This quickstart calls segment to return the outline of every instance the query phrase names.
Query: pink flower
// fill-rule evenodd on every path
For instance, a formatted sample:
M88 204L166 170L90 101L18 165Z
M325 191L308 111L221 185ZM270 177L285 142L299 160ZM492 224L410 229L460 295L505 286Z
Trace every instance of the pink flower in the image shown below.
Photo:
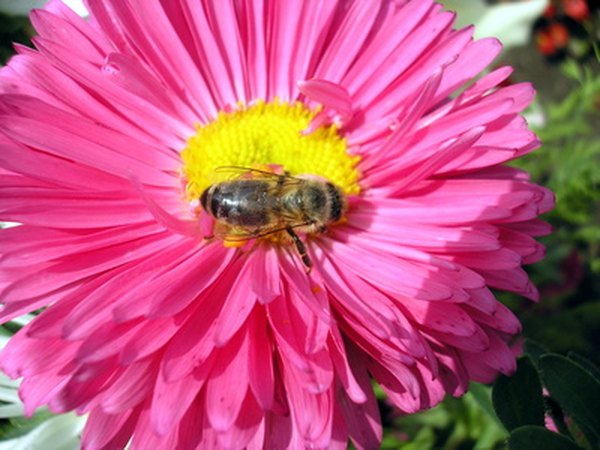
M544 250L533 238L549 231L536 216L552 207L552 194L529 181L526 173L501 164L531 151L540 144L519 114L534 96L528 83L496 88L512 71L505 66L471 82L501 51L497 40L472 41L472 29L452 30L453 15L429 0L364 1L190 0L170 1L90 0L90 21L79 18L57 0L32 15L36 50L18 47L18 53L0 73L0 219L24 224L1 232L3 321L43 308L38 317L15 336L1 355L1 366L11 377L24 377L20 393L29 413L45 403L55 412L90 413L82 443L86 449L121 448L132 438L132 449L177 448L345 448L349 437L357 448L378 448L382 428L370 380L375 378L398 408L408 413L436 405L445 394L462 395L470 380L486 382L516 368L509 342L520 330L519 322L493 295L490 288L512 291L536 300L537 294L520 265L540 260ZM225 166L257 167L261 165L334 183L349 204L342 221L321 232L298 233L313 267L309 274L293 244L280 233L230 244L198 202L208 186L232 179ZM241 231L221 222L226 235Z

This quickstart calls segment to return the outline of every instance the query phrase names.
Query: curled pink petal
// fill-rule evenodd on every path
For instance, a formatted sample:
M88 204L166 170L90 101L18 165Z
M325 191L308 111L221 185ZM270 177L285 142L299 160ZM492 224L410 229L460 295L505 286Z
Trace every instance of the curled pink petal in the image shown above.
M309 99L318 103L340 115L342 119L347 120L352 117L352 100L347 90L342 86L326 80L314 79L297 82L301 93Z

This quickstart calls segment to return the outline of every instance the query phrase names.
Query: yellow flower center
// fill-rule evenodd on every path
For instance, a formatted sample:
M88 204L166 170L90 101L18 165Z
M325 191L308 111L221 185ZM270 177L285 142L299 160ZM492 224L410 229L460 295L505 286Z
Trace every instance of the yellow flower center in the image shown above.
M345 139L341 137L336 126L321 126L311 133L303 133L317 113L298 102L291 104L276 100L270 104L260 101L231 112L220 112L217 118L209 124L197 127L197 133L191 137L181 155L184 163L183 169L186 185L186 197L189 202L197 201L204 190L212 184L231 179L232 174L218 168L228 166L238 166L250 168L271 165L279 166L292 175L304 175L309 174L323 177L341 188L346 195L358 194L360 190L358 182L359 174L356 167L359 157L348 154Z

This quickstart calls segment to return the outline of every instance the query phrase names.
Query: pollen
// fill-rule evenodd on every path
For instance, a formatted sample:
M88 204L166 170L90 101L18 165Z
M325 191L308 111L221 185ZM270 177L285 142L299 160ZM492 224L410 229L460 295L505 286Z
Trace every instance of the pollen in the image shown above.
M348 195L358 194L360 188L358 183L359 175L356 165L359 157L348 154L346 142L335 125L322 126L309 133L304 132L318 112L310 109L300 102L288 103L276 100L269 103L258 101L249 106L240 105L238 109L228 112L220 112L215 120L207 124L196 126L196 134L189 139L181 155L184 164L182 172L185 183L185 196L191 202L197 200L205 189L212 184L230 179L232 175L218 168L236 166L252 168L276 166L294 176L307 175L321 177L337 185Z

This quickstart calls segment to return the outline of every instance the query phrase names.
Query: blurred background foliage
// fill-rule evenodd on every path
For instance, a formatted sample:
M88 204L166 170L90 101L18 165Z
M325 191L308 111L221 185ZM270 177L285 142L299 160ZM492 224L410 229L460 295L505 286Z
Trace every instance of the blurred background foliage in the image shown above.
M527 336L543 343L552 350L564 353L569 350L584 354L597 361L600 338L600 232L600 73L597 60L582 64L568 58L561 66L561 75L574 83L573 87L565 97L557 101L543 98L543 90L539 94L546 122L534 128L543 142L542 150L529 155L514 163L530 172L533 179L550 188L556 195L556 208L545 217L554 227L553 234L543 239L548 251L546 259L530 268L531 277L540 289L542 302L517 310L524 323Z
M27 17L21 16L10 16L0 11L0 64L4 65L5 63L14 52L12 44L13 42L24 43L30 43L30 39L33 34L33 30Z
M596 0L541 0L545 9L522 21L513 13L494 18L491 4L507 2L476 0L455 1L447 0L448 7L459 9L468 5L477 7L477 15L487 11L487 20L500 30L503 20L513 43L517 21L525 41L506 51L496 64L515 66L514 78L509 82L532 81L539 94L527 114L530 124L544 143L541 149L513 163L528 171L534 181L550 188L556 194L556 208L544 217L555 228L552 234L541 239L547 248L547 258L527 269L541 293L541 301L536 304L505 294L498 294L522 320L527 343L524 347L528 358L519 362L519 370L512 382L502 377L496 384L493 400L491 386L473 384L469 393L459 399L449 398L432 410L408 416L399 415L386 401L381 390L379 396L385 431L383 448L411 450L446 449L450 450L542 448L546 450L576 448L596 449L594 423L586 422L586 402L597 398L600 385L597 366L600 362L600 54L600 2ZM11 41L28 44L33 31L26 18L0 14L0 63L4 63L13 52ZM0 433L6 438L28 431L21 418L0 419ZM532 410L534 396L542 406L547 420L552 417L563 436L547 431L540 422L540 410ZM587 387L588 391L580 404L572 404L577 394L568 390L579 385ZM555 381L564 378L561 373L571 373L563 386ZM596 403L595 410L600 418L600 407ZM554 368L560 376L553 378ZM565 391L570 402L564 402Z

